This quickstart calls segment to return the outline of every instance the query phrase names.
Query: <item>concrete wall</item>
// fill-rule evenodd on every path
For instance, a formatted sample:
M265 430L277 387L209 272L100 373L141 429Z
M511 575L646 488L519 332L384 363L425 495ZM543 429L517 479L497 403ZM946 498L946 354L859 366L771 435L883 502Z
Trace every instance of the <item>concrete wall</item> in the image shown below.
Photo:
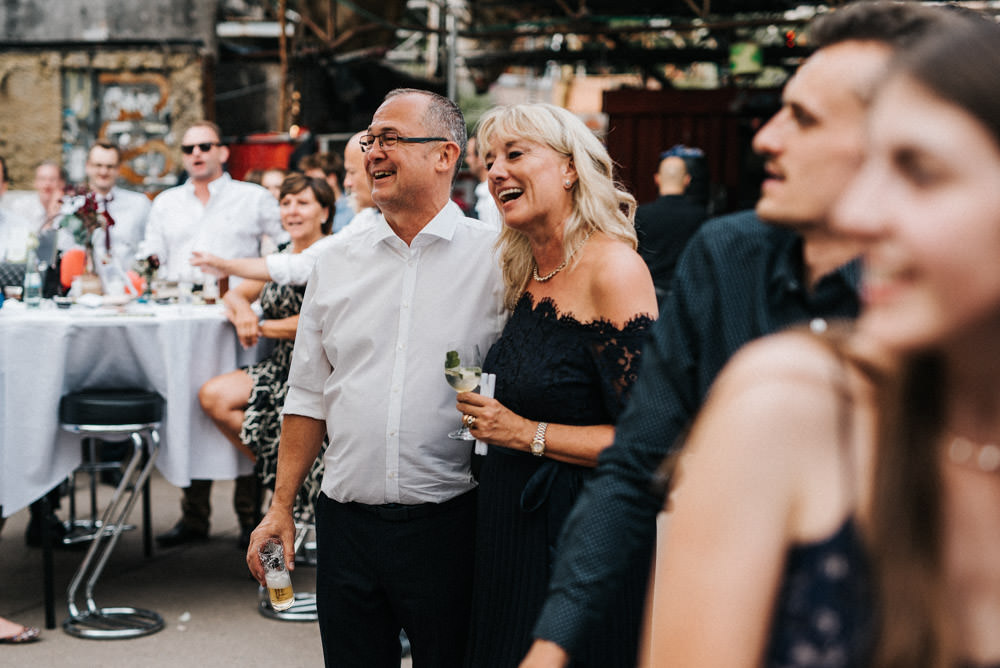
M6 0L0 4L0 41L16 43L86 42L103 42L107 40L200 41L203 47L215 52L215 24L218 0Z
M72 172L80 172L80 145L89 145L99 133L103 136L127 134L126 164L135 165L133 178L129 179L133 187L157 190L171 183L159 171L176 172L180 165L177 131L206 115L203 91L206 58L199 49L183 46L157 49L111 49L98 51L69 48L62 50L37 49L7 50L0 55L0 153L7 159L13 189L31 188L34 167L44 159L66 161ZM78 75L77 79L100 81L103 91L121 81L124 88L131 81L155 81L152 101L123 99L113 106L100 98L100 91L87 91L85 85L63 90L67 81L76 81L68 73ZM88 114L101 122L82 128L77 118ZM128 123L146 125L129 133Z

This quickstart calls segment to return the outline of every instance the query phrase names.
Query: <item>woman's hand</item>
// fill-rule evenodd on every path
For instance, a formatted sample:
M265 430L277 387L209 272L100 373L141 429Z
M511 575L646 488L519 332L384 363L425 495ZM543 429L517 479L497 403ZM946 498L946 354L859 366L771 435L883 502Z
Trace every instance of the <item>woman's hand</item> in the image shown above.
M471 392L465 392L457 394L457 408L463 415L476 417L469 429L476 438L490 444L519 450L529 450L536 423L528 420L508 409L495 399Z
M189 260L190 264L200 269L206 273L220 278L229 275L223 270L224 260L210 253L199 251L193 251Z
M242 309L238 312L230 314L230 319L235 327L238 338L241 344L245 348L249 348L256 344L262 334L257 315L251 309L243 310Z

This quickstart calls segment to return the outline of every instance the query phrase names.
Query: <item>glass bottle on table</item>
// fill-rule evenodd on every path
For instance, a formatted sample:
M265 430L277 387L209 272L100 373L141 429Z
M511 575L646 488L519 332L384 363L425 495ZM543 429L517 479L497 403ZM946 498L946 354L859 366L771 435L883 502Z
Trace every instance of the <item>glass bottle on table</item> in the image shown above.
M42 299L42 274L36 256L33 252L28 255L25 267L25 272L23 286L23 300L29 308L38 308Z

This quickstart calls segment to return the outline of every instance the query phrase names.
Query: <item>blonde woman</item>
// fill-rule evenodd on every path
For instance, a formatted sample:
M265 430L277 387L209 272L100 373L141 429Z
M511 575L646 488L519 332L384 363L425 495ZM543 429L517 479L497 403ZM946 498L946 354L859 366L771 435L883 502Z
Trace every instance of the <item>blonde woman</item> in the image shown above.
M648 268L635 250L634 199L615 185L610 157L601 143L581 121L565 110L542 103L497 108L484 115L478 128L479 150L487 166L489 187L505 222L499 241L506 304L512 313L501 337L488 353L482 369L497 376L494 399L468 392L458 395L458 407L474 435L491 446L481 467L472 630L467 665L480 667L516 665L529 649L532 628L547 589L550 568L560 527L601 451L612 443L615 421L638 370L642 344L658 308ZM643 595L639 584L625 589L608 621L624 638L638 623ZM616 646L594 646L595 665L615 666Z

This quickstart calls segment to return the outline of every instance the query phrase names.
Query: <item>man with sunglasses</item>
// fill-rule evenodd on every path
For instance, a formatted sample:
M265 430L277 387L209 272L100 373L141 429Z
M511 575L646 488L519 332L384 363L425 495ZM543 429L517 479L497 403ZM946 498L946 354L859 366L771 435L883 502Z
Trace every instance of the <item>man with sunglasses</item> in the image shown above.
M322 491L316 503L318 558L316 578L317 609L327 666L372 668L400 666L399 629L406 629L416 666L461 666L470 616L476 484L471 473L471 444L447 438L458 421L454 393L445 381L444 364L450 341L486 350L498 337L505 317L499 268L492 251L496 230L464 216L449 194L466 142L465 120L453 101L425 91L405 89L390 92L360 139L370 195L381 212L369 223L337 235L315 265L303 302L288 383L275 492L267 515L252 535L246 562L259 582L265 582L256 550L272 536L282 540L289 569L294 567L292 510L297 490L328 435Z
M229 156L228 148L221 143L221 129L211 121L197 121L183 133L181 143L182 161L188 177L184 184L162 191L153 202L140 257L156 255L160 262L160 275L170 280L192 279L196 277L189 262L193 250L203 251L227 258L260 256L260 238L266 235L278 242L288 238L281 226L277 201L267 190L258 185L234 180L223 168Z
M199 282L200 272L190 264L193 251L201 251L225 258L260 257L261 239L265 234L277 242L287 240L287 234L281 226L278 202L270 192L261 186L232 179L223 169L230 152L221 142L221 130L215 123L202 120L191 125L182 135L181 153L188 180L181 185L163 191L153 201L138 257L156 256L160 264L160 275L166 279ZM192 480L182 499L182 517L172 529L155 537L162 548L208 539L211 480ZM252 474L236 478L234 505L241 526L240 547L245 546L255 522L258 510L255 478Z

